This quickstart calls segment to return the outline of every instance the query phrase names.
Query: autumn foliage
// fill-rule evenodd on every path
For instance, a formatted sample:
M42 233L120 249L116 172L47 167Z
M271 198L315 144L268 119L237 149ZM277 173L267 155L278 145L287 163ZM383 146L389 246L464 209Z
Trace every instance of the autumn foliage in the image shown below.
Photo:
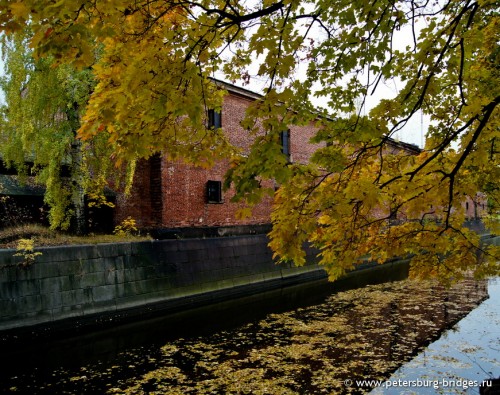
M459 278L469 269L479 276L498 273L498 249L481 246L478 235L463 227L465 214L462 203L467 196L474 200L478 191L487 192L491 216L485 220L490 230L498 234L498 208L500 169L498 161L500 83L500 20L496 1L453 0L431 3L417 0L379 1L267 1L257 2L208 0L199 2L165 1L13 1L1 0L0 5L0 25L6 34L15 34L28 24L34 33L31 43L37 57L52 56L58 64L69 63L76 67L91 67L98 83L89 100L78 136L85 140L104 135L114 152L112 161L123 163L158 152L206 166L223 157L233 158L226 184L236 186L236 199L246 199L251 205L267 193L275 196L271 245L279 259L303 263L303 245L308 241L320 249L321 262L334 279L366 258L382 262L397 256L413 256L413 274L423 277ZM249 154L244 156L228 144L221 130L205 128L204 115L207 109L220 107L223 94L209 78L215 76L250 84L255 76L265 81L264 96L249 108L244 125L256 140ZM279 134L289 126L309 123L314 122L319 130L313 141L321 146L308 164L288 163L280 149ZM417 156L388 150L389 139L421 112L431 119L424 150ZM364 102L384 84L395 81L400 88L395 96L383 99L364 116ZM277 192L263 187L265 178L275 180L280 186Z

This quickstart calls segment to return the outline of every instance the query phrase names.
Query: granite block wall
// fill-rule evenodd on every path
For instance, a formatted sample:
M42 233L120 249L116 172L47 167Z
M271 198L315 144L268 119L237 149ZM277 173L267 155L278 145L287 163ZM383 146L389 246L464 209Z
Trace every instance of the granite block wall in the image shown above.
M219 238L152 241L148 242L52 247L38 249L42 254L31 267L23 268L18 266L19 257L14 257L15 250L0 250L0 331L71 320L75 322L102 316L118 318L122 314L141 314L145 311L173 307L187 307L200 301L207 301L216 297L223 298L280 285L301 277L321 278L324 270L313 264L314 256L311 251L311 264L298 268L291 265L276 265L267 246L268 239L264 234Z

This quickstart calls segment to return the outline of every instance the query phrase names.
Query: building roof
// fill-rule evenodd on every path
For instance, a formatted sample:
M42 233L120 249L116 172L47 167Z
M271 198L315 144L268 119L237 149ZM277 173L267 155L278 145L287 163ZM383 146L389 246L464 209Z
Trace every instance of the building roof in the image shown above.
M216 85L224 89L233 94L246 98L255 100L263 98L263 95L241 87L239 87L233 84L220 80L216 79L212 79Z
M263 95L227 82L213 78L212 80L219 86L224 89L233 94L253 100L257 100L263 98ZM412 154L419 154L422 150L417 145L409 143L399 141L389 137L387 141L391 146L397 147L408 152ZM332 120L334 118L329 118Z
M389 144L404 150L410 153L417 155L421 153L422 152L421 148L414 144L398 141L391 138L389 138L388 141Z

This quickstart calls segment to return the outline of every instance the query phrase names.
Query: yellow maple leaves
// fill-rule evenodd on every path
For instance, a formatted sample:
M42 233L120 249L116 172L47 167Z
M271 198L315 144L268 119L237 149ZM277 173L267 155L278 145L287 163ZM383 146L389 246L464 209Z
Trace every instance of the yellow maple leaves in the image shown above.
M28 19L34 35L31 43L37 56L52 54L58 63L68 62L81 67L92 67L98 83L88 103L79 134L84 139L103 138L113 147L117 164L159 152L205 166L233 152L222 131L205 127L206 110L220 108L224 93L208 78L222 73L227 79L249 81L253 70L267 83L264 96L251 105L242 124L255 139L247 155L238 159L229 170L225 186L235 185L237 198L245 199L252 205L275 191L268 185L275 182L281 186L275 196L271 245L277 256L300 264L304 261L303 244L308 241L319 248L323 264L334 278L367 257L381 262L397 255L415 255L415 272L451 277L454 269L461 272L468 268L482 274L494 270L482 257L495 261L498 252L482 250L477 238L462 226L466 218L465 199L476 199L478 190L488 192L489 227L498 229L499 176L498 147L500 124L499 19L494 1L469 2L458 0L439 10L417 1L378 2L321 0L301 2L265 1L254 3L212 0L188 3L115 0L103 1L67 0L48 3L38 0L14 1L0 0L0 24L5 33L22 30ZM309 164L289 163L282 153L278 135L290 125L317 124L318 134L311 143L318 147ZM390 138L421 111L431 119L426 145L419 156L414 148L396 149ZM395 97L385 97L365 117L355 103L362 103L384 83L400 85ZM394 44L405 27L415 32L405 51L395 49ZM315 108L311 100L313 94L329 106L328 110Z

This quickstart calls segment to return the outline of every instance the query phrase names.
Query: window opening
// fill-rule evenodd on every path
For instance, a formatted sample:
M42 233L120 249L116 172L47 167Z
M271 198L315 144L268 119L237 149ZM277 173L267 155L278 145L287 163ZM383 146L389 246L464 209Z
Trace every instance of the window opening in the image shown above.
M290 149L290 130L285 130L287 131L282 131L280 134L281 152L285 155L288 161L290 161L291 154Z
M222 121L221 112L217 111L213 109L209 109L207 114L208 122L208 128L212 128L217 129L222 127Z
M222 203L222 182L220 181L208 180L206 186L207 202L210 203Z

